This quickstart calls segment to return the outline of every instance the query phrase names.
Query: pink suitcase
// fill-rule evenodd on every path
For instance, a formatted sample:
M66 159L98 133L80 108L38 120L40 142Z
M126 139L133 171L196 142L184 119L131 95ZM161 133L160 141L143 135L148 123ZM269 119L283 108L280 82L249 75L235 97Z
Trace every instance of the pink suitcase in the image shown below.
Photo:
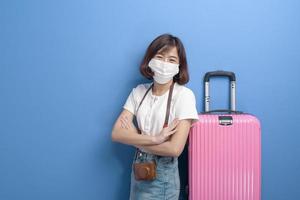
M236 82L234 73L222 71L207 72L204 77L205 91L205 112L199 115L200 120L191 128L189 136L188 158L189 178L189 200L261 200L261 137L260 122L255 116L241 112L235 111L235 88ZM230 110L219 110L209 111L210 100L209 91L209 79L213 76L225 76L230 78Z

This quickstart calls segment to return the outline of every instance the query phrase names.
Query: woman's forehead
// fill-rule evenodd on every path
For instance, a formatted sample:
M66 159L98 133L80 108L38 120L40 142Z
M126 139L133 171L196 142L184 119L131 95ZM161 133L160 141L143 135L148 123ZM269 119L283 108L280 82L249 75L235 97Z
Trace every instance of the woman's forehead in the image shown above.
M174 46L166 46L162 48L156 53L159 54L160 54L168 56L173 56L178 57L178 55L177 48Z

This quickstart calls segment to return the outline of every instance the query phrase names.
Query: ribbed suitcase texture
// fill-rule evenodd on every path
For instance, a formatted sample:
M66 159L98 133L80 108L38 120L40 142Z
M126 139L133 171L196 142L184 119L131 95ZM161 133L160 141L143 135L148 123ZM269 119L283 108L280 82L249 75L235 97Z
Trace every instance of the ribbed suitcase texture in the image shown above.
M261 149L260 124L258 120L253 116L245 114L238 114L225 116L232 116L233 122L232 126L225 126L219 125L218 115L199 115L200 120L191 128L189 138L189 200L260 200L261 176Z
M261 130L259 120L253 115L235 111L235 76L233 72L216 71L214 72L208 72L205 76L205 112L199 115L199 121L191 127L189 135L188 157L189 179L189 200L261 200ZM210 96L209 95L209 76L226 76L230 77L231 83L231 110L221 110L209 111ZM226 113L219 113L216 111L229 111Z

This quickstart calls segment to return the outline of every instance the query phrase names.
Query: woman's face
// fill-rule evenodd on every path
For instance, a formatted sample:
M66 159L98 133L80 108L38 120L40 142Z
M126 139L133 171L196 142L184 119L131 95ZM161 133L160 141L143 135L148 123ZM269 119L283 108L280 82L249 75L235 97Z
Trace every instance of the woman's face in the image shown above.
M163 51L163 49L160 49L157 53L153 58L163 61L172 63L177 64L179 64L179 58L178 54L177 49L176 47L173 47L166 51Z

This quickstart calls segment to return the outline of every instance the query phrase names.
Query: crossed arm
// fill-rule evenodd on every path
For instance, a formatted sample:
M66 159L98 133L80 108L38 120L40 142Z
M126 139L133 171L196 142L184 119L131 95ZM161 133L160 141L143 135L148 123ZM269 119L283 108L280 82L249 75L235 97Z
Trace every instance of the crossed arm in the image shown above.
M136 128L132 122L133 118L133 114L125 109L124 109L118 118L113 127L112 134L112 140L114 141L144 149L154 154L164 156L173 156L177 157L181 154L183 150L188 136L189 130L191 126L191 119L184 119L179 121L173 134L169 136L167 140L163 141L155 136L151 136L147 135L139 134Z

